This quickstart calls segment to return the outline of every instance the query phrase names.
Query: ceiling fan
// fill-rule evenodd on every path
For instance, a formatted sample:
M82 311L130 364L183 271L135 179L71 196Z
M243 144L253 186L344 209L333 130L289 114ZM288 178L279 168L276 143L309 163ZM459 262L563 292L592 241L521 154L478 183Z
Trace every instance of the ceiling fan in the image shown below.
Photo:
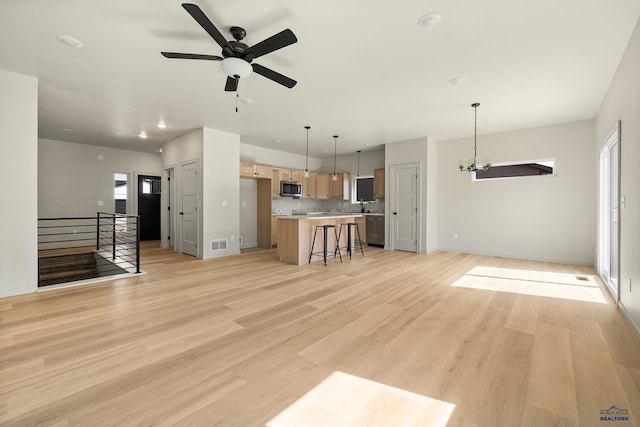
M183 7L222 48L222 56L171 52L161 52L162 55L168 58L222 61L222 67L228 76L225 87L225 91L237 91L239 79L248 77L252 71L288 88L294 87L297 82L290 78L261 65L252 62L254 59L297 42L297 38L290 29L286 29L250 47L242 41L246 35L246 31L242 27L232 26L229 31L235 40L227 41L220 32L197 5L189 3L182 3Z

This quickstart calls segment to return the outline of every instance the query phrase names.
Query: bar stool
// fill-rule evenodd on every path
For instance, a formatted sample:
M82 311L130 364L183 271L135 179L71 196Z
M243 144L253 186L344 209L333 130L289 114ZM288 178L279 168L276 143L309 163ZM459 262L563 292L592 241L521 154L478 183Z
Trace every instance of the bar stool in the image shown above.
M362 246L362 242L359 230L359 224L354 222L344 223L340 224L340 230L338 236L338 242L339 242L342 231L344 225L347 229L347 246L346 248L350 258L351 259L352 254L352 250L356 250L360 249L363 256L364 256L363 248ZM351 244L352 240L352 230L351 232L352 227L356 227L355 228L357 239L357 243Z
M341 252L338 244L339 240L335 225L316 225L315 228L311 248L309 258L309 263L311 263L312 256L323 256L324 263L325 267L327 265L328 233L328 228L333 228L336 241L336 247L334 253L334 259L337 253L340 257L340 261L342 262ZM319 228L322 228L323 242L323 248L322 252L313 252L314 247L316 238L317 232Z

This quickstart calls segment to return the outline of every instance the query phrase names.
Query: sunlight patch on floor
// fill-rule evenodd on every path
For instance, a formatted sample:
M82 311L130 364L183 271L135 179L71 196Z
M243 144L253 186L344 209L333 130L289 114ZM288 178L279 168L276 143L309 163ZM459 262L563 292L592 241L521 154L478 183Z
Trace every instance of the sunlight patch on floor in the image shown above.
M606 300L593 275L586 275L539 271L475 266L451 286L538 296L599 303L606 303Z
M336 427L416 426L433 427L445 427L456 405L341 372L334 373L266 424L267 427L331 426Z

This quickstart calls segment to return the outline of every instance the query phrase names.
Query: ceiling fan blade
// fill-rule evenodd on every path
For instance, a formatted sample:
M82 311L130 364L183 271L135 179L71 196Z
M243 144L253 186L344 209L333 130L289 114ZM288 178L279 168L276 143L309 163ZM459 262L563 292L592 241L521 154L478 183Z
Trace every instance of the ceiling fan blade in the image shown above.
M238 79L233 78L231 77L227 77L227 79L225 87L225 91L230 91L232 92L237 90L238 84Z
M286 29L264 40L249 48L248 52L252 53L254 59L297 42L297 38L290 29Z
M186 53L166 52L161 52L162 55L167 58L186 59L209 60L218 61L222 61L223 59L222 57L213 55L195 54Z
M199 7L197 5L189 3L183 3L182 6L221 47L232 55L232 51L230 46L228 42L225 38Z
M288 88L294 87L298 83L294 80L289 78L266 67L254 63L252 65L253 71L267 78Z

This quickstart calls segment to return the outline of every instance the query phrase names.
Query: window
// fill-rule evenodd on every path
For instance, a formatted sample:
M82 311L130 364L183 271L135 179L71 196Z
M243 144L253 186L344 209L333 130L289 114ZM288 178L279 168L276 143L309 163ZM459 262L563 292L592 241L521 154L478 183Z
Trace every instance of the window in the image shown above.
M367 203L375 203L374 192L374 178L370 176L368 177L358 177L354 178L354 181L352 195L352 203L358 203L362 202Z
M482 180L523 177L546 176L556 176L555 159L545 159L547 160L502 163L495 164L486 170L476 171L473 180Z

